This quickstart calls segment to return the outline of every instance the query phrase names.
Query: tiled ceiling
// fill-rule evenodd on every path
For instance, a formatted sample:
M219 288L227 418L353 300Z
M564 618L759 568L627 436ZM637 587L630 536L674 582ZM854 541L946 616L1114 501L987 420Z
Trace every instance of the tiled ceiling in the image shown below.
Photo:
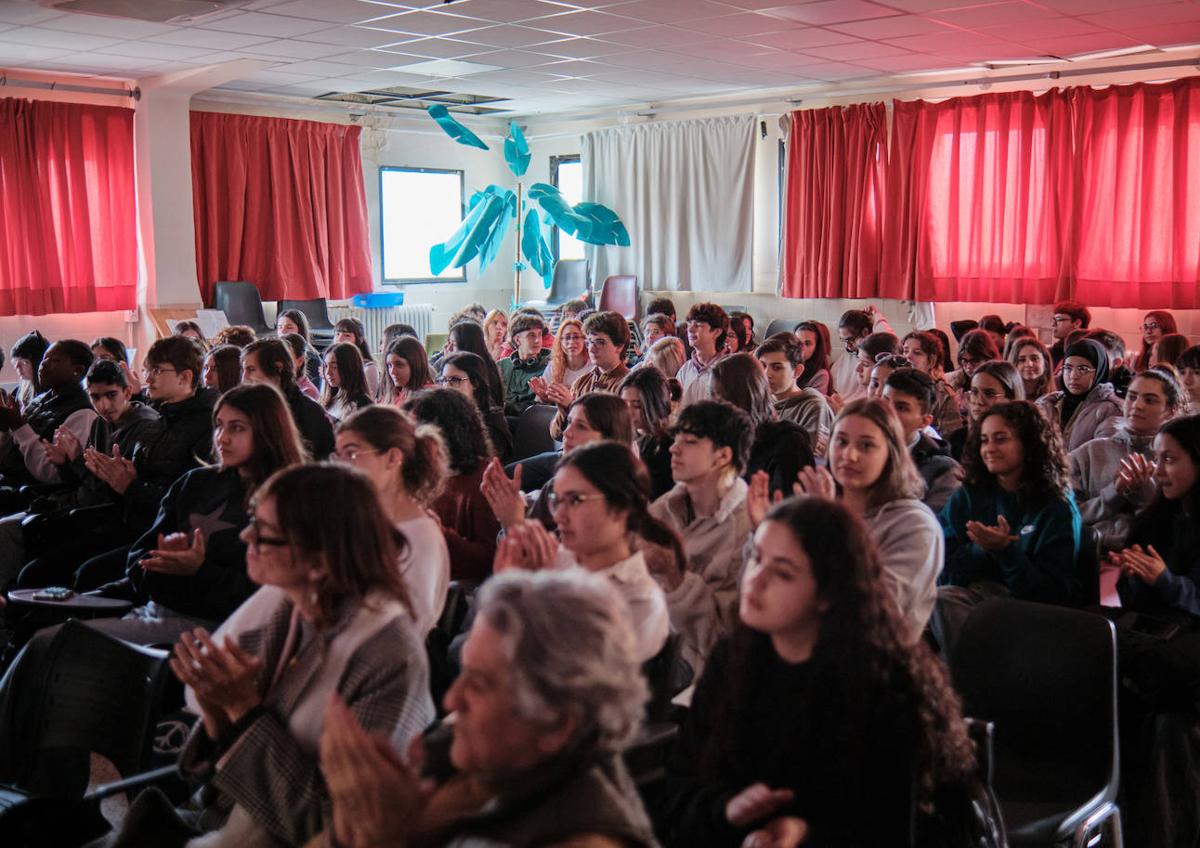
M1136 0L819 0L787 3L780 0L410 0L253 0L182 26L70 13L30 0L0 0L0 67L135 79L175 70L249 58L272 64L219 88L296 97L399 86L506 97L515 113L534 114L623 106L676 99L960 68L974 64L1074 56L1121 49L1158 48L1200 43L1200 0L1143 3ZM141 0L148 8L160 0Z

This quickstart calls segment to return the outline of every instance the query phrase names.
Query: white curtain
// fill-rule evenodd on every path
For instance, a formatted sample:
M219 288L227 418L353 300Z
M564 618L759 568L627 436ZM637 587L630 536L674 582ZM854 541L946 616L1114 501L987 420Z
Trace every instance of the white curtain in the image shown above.
M751 291L752 283L753 211L755 119L754 115L676 122L656 122L585 133L582 139L584 198L613 208L629 230L630 247L592 246L587 247L595 288L610 274L634 274L641 289L711 291Z

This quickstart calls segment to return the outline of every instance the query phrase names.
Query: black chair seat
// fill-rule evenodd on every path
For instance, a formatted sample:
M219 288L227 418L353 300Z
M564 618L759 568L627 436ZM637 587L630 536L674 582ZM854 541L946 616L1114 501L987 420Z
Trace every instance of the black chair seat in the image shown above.
M266 324L260 294L257 288L252 283L241 281L221 281L214 284L213 307L223 311L231 325L245 325L251 327L260 338L274 333L274 329Z

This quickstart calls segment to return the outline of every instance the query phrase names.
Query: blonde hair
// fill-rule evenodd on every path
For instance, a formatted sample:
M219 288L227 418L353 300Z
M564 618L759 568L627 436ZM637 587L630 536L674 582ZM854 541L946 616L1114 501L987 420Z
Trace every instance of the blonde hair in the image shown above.
M506 329L509 319L508 315L503 310L497 309L493 309L487 315L482 323L482 327L484 336L485 343L490 347L491 343L491 332L493 327L501 321L505 321ZM502 346L508 338L507 328L505 334L500 344ZM499 351L491 351L494 357Z
M656 367L668 378L674 378L686 360L686 352L682 340L677 337L671 336L659 339L651 347L647 355L648 361Z

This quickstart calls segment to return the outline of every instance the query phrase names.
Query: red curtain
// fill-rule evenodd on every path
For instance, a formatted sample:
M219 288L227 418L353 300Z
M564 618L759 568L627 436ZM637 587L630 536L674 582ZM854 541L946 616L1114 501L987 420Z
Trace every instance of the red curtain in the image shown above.
M895 102L888 180L889 192L883 266L885 296L920 300L1050 303L1069 294L1072 161L1070 110L1067 94L1057 90L1040 95L1024 92L993 94L935 102Z
M787 152L783 246L782 295L789 297L879 297L880 229L882 217L886 113L884 103L875 103L792 112Z
M0 315L35 315L135 308L137 300L137 231L132 109L58 102L0 99Z
M1101 90L1078 88L1070 90L1078 150L1076 299L1097 306L1154 308L1200 308L1200 78L1190 77L1169 83L1113 86Z
M209 303L214 282L236 279L255 283L263 299L341 299L373 289L364 180L359 145L360 127L317 122L193 111L191 117L193 190L198 276L204 301Z

